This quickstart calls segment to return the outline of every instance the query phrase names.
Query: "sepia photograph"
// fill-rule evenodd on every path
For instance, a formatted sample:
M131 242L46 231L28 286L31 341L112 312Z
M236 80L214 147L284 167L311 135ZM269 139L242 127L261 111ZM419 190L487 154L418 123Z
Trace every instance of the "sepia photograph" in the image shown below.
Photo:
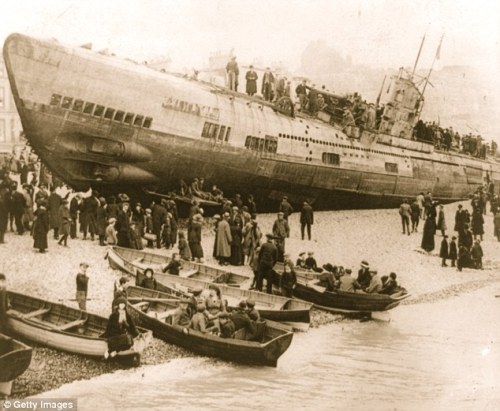
M344 410L395 411L498 410L500 402L500 29L500 2L488 0L44 0L6 0L0 6L0 410L148 411L249 410Z

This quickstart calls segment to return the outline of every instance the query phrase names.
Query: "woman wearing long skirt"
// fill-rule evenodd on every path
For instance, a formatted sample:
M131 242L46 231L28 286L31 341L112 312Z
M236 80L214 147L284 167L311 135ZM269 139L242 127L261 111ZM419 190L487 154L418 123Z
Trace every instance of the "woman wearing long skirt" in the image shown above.
M37 209L35 213L35 221L33 227L34 248L38 248L40 253L44 253L48 247L48 243L47 236L49 229L49 217L47 211L45 202L40 202Z
M427 218L425 221L422 240L421 248L428 252L434 251L435 245L434 237L436 230L436 224L434 218Z

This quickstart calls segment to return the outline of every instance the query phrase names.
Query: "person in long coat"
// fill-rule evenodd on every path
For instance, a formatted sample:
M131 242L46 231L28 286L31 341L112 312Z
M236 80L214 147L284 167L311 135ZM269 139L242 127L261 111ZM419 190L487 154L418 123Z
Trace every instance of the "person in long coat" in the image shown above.
M484 228L484 220L483 216L482 211L479 207L477 207L473 210L471 226L472 224L472 232L474 236L474 239L476 239L476 236L480 236L481 241L483 240Z
M130 248L131 244L130 243L130 222L128 214L129 203L125 202L122 203L122 207L119 211L117 216L117 220L115 224L115 227L117 231L118 246Z
M248 70L245 77L246 79L246 92L249 96L253 96L257 91L257 81L258 77L257 73L253 70L253 65L250 65L250 70Z
M126 310L127 301L125 297L120 297L115 300L116 308L109 317L106 330L103 336L108 339L108 351L104 352L104 357L108 359L108 356L114 357L118 351L125 350L131 347L133 343L133 338L139 336L133 319ZM127 334L131 336L128 344L123 345L123 341L112 337L119 337Z
M8 206L10 193L9 192L8 185L2 181L0 184L0 244L4 244L4 236L7 229L8 223Z
M161 240L162 225L166 222L167 216L167 211L163 204L164 204L163 199L161 204L157 204L155 203L152 207L153 231L156 236L157 242L157 249L161 248Z
M449 244L449 253L448 257L451 261L451 266L454 267L455 267L456 261L458 256L458 252L456 240L457 238L454 236L453 236Z
M460 203L457 210L455 214L455 220L454 231L458 232L462 231L463 227L466 222L466 217L465 210L463 210L463 207Z
M231 251L230 264L237 266L243 264L243 254L242 243L243 239L242 228L242 220L237 210L230 222L230 228L232 240L231 243Z
M203 222L203 218L200 214L196 214L193 219L189 227L188 236L188 242L192 257L196 261L202 263L204 255L202 246L201 245L201 240L202 234L201 234Z
M434 234L435 236L436 227L435 218L430 217L431 213L428 213L425 221L422 240L421 244L421 248L430 253L435 247Z
M312 207L311 207L307 201L305 201L302 208L301 213L300 219L301 227L301 236L302 240L304 240L305 228L307 228L308 239L311 240L311 226L313 225L314 221L314 216Z
M49 218L46 207L46 203L42 201L39 205L35 213L35 219L33 227L34 248L38 248L40 253L44 253L48 247L48 243L47 236L49 229Z
M60 226L59 233L61 236L58 242L59 245L63 245L67 248L67 240L70 233L71 218L70 213L68 206L68 201L64 198L59 209L59 214Z
M442 266L445 267L447 266L446 261L449 257L449 247L447 239L448 237L449 236L445 235L443 237L442 243L441 241L440 253L439 255L442 260Z
M99 245L104 247L105 241L107 224L107 206L106 201L104 197L100 197L99 200L100 205L97 210L96 217L97 233L99 237Z
M62 197L57 193L55 188L53 188L48 200L48 208L50 229L54 229L54 239L58 240L59 236L59 231L61 223L59 216L59 210L62 203Z
M135 223L137 232L138 232L141 237L144 235L145 217L145 212L140 202L138 202L135 207L132 211L132 221Z
M254 219L247 223L243 229L243 252L247 259L247 264L250 264L253 259L256 248L260 246L262 235L258 222Z
M441 231L442 235L445 236L447 227L446 225L445 216L443 208L443 205L439 205L439 209L437 225L437 229Z
M231 255L231 245L232 239L230 227L228 221L229 217L229 213L225 212L222 220L218 223L217 230L217 241L216 256L219 261L219 263L227 265L229 263L228 260Z
M71 220L70 233L70 237L73 239L77 238L77 225L78 215L80 208L80 204L81 198L79 194L76 194L71 200L69 208L70 216Z

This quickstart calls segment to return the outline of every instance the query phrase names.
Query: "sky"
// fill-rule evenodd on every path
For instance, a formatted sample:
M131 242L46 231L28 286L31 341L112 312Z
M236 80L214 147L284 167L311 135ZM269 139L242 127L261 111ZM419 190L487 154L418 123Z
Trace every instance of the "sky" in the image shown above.
M240 62L262 61L265 65L280 61L293 71L300 67L300 55L309 43L316 40L324 40L344 56L351 56L353 63L384 68L413 65L422 36L427 35L419 66L429 68L442 35L444 36L438 65L468 65L481 70L486 75L500 72L500 0L238 0L16 0L3 0L0 6L0 41L14 31L43 38L55 38L62 43L75 46L91 42L94 50L108 49L119 56L132 58L140 61L156 59L161 56L170 56L175 70L206 67L210 53L234 51Z

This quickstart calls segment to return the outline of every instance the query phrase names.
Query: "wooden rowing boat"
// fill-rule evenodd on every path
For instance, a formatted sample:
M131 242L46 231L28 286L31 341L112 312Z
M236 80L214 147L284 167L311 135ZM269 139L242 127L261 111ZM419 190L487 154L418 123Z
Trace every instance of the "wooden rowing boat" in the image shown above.
M238 287L230 286L217 280L224 278L232 278L231 274L215 268L193 263L184 263L184 273L179 276L164 274L159 269L160 265L157 261L157 254L117 247L113 247L108 254L108 260L113 268L119 268L128 273L137 277L136 285L141 283L143 270L150 267L155 270L155 277L160 286L159 290L170 294L172 289L185 294L196 287L208 288L209 284L215 282L220 289L224 299L228 299L229 306L236 307L241 300L251 299L255 301L255 307L263 318L274 321L285 323L300 331L307 331L310 323L310 311L313 303L250 290L245 290ZM184 277L185 273L193 273L192 267L199 271L200 267L204 267L205 276L194 276ZM169 257L159 256L164 263L170 261Z
M31 363L32 355L32 348L25 344L3 334L0 334L0 395L5 396L9 396L11 393L12 381L25 372Z
M108 320L103 317L74 308L15 292L8 291L9 299L12 308L7 311L7 329L16 334L27 339L55 349L81 355L93 357L102 357L107 349L107 340L100 336L105 332ZM118 352L117 359L129 365L139 366L141 353L149 344L152 338L151 332L139 328L139 336L135 338L133 347L127 350Z
M374 312L387 311L396 307L404 300L411 296L407 293L402 295L398 294L392 295L381 294L375 293L371 294L360 292L347 292L338 290L332 291L328 291L325 287L321 286L317 280L308 280L298 277L296 286L293 292L294 297L313 303L315 307L325 310L338 313L352 313L361 314ZM274 283L279 283L279 273L274 271L275 278L273 280Z
M170 257L146 251L113 246L108 252L106 257L111 267L112 268L121 270L129 274L134 275L137 270L142 271L147 268L152 268L155 274L161 272L162 267L171 261ZM225 284L237 287L250 282L250 277L198 263L183 261L183 267L179 276L202 280L219 284Z
M129 286L128 293L130 313L138 324L153 331L154 336L168 342L190 350L199 354L242 363L272 366L276 367L278 359L289 347L294 334L289 330L267 322L258 323L261 331L261 336L258 341L249 341L244 339L244 330L237 330L233 338L224 338L208 333L203 333L169 323L169 314L176 308L178 303L168 301L172 298L171 294L166 294L158 291ZM143 299L143 302L132 303L131 299ZM166 301L157 301L162 298Z

